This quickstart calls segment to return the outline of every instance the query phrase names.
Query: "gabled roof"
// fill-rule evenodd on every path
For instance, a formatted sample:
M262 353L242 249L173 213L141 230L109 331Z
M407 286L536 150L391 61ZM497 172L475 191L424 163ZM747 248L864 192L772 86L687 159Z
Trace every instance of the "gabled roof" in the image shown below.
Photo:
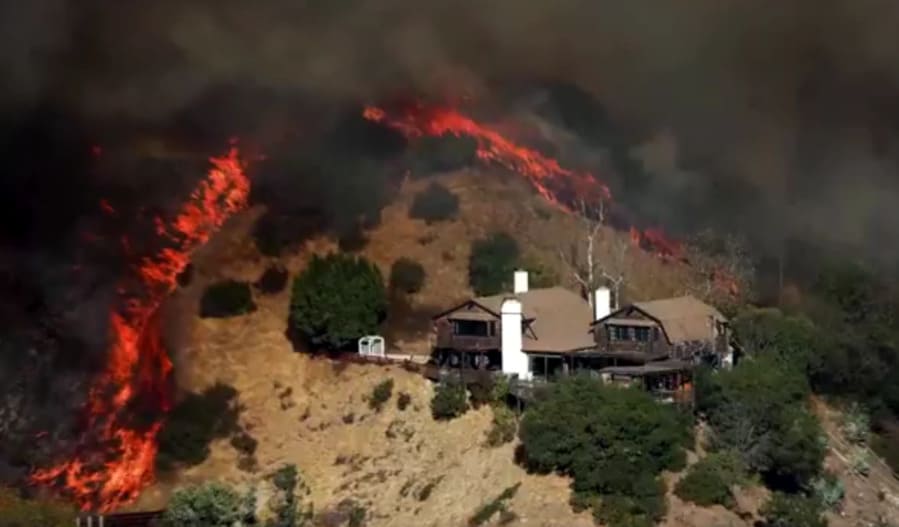
M594 321L594 324L616 318L631 308L635 308L659 322L662 326L670 342L675 343L708 340L714 337L712 321L723 322L727 321L726 317L716 308L690 295L678 297L641 302L635 302L612 313L603 319Z
M577 294L562 287L531 289L521 294L503 294L474 298L438 315L437 319L471 304L475 305L499 318L503 301L508 298L516 298L522 303L523 317L529 328L523 335L523 351L535 353L559 353L594 347L594 343L590 327L592 319L592 309L586 301Z

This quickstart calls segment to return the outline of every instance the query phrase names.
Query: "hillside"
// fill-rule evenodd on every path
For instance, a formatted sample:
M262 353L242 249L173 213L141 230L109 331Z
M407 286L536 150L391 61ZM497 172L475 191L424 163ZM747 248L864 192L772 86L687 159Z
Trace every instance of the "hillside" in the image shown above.
M256 295L257 312L229 319L198 319L197 296L208 282L222 278L255 281L272 260L257 253L248 232L262 211L253 209L233 221L224 232L195 255L195 281L175 294L168 308L179 385L184 391L200 392L220 382L238 391L239 423L258 443L251 467L225 438L214 440L209 457L197 466L161 475L160 481L143 494L134 509L162 508L173 489L181 485L209 480L222 480L240 485L258 482L284 463L296 463L311 490L310 499L319 513L344 509L351 502L366 508L368 526L462 526L475 511L511 485L522 484L508 508L519 517L512 525L593 526L589 512L575 514L569 505L569 481L562 477L529 475L514 462L514 443L493 449L484 445L492 414L486 407L447 423L433 421L428 406L434 388L425 379L398 366L341 364L295 352L285 335L290 289L269 296ZM546 268L568 286L573 285L559 257L559 249L579 233L577 219L547 205L519 180L466 171L436 178L461 197L458 219L429 225L408 218L408 208L415 193L431 181L406 181L397 200L383 211L381 224L368 234L368 244L360 251L387 274L393 261L401 255L419 261L427 270L426 286L407 303L393 306L386 330L391 353L426 353L429 315L470 294L466 272L470 241L498 229L515 234L529 262ZM684 266L665 263L635 248L627 253L624 264L630 271L626 294L635 300L682 293L693 274ZM766 493L758 487L738 492L739 515L722 507L702 508L685 503L669 493L668 527L750 526ZM833 526L862 524L891 503L871 501L878 491L856 477L848 487L846 517L833 516ZM301 270L311 255L336 249L334 240L315 238L280 260L293 274ZM393 397L380 413L370 409L366 401L374 386L386 378L394 379ZM625 235L608 230L602 235L605 244L626 242ZM402 412L396 406L398 393L409 393L413 403ZM679 475L669 474L669 489Z

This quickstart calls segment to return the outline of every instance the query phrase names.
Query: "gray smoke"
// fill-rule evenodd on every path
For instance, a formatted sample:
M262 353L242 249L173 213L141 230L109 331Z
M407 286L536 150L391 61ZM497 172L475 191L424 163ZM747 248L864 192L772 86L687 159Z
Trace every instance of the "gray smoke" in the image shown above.
M93 116L118 116L161 122L187 108L210 89L223 83L244 83L284 96L370 100L410 92L447 96L465 92L489 96L490 87L519 79L542 78L573 82L597 96L615 119L648 135L663 131L676 138L676 167L651 172L662 188L689 188L699 204L717 202L720 193L732 193L729 202L751 201L731 223L775 240L784 235L814 237L830 243L879 244L878 251L898 252L880 237L896 233L887 226L898 225L896 177L899 67L899 46L894 45L899 5L889 0L789 0L773 3L715 0L682 2L583 0L530 1L512 0L346 0L316 1L160 0L138 6L129 2L37 0L3 6L2 73L7 80L7 100L17 104L49 96ZM643 208L661 210L661 217L704 214L703 206L687 210L660 191L647 194Z

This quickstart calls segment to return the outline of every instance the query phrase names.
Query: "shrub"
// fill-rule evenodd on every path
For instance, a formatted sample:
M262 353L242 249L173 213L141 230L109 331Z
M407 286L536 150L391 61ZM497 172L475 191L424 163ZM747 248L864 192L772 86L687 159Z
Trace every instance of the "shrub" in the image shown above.
M254 284L257 290L265 294L275 294L283 291L287 284L288 278L288 270L281 265L272 265L267 268L263 274Z
M231 437L230 443L234 449L248 456L252 456L255 452L259 442L245 431L242 430Z
M394 385L393 378L387 379L377 384L370 395L368 402L370 408L377 411L380 411L385 403L390 399Z
M204 318L223 318L242 315L256 310L256 306L253 300L250 286L246 283L230 280L210 285L205 291L200 302L200 316Z
M468 409L467 394L463 384L452 381L438 383L431 404L431 408L433 417L438 420L449 420L463 415Z
M229 487L219 483L213 482L180 489L175 492L169 502L162 519L163 527L231 527L239 521L245 519L246 514L242 507L245 501L239 494Z
M700 506L723 505L730 508L733 504L732 486L739 483L743 478L744 469L742 461L738 455L729 451L723 451L710 454L691 466L684 478L679 481L675 488L675 492L681 499L695 503Z
M871 425L868 413L857 403L852 403L846 410L842 426L843 433L847 440L855 444L866 444L868 441Z
M391 268L389 282L392 289L409 294L419 292L424 284L425 276L425 269L417 262L408 258L403 257L395 261Z
M822 515L821 505L816 499L798 495L793 495L775 492L762 508L760 512L768 527L827 527L827 521Z
M683 464L685 457L684 446L690 442L690 434L676 409L656 403L651 396L639 389L628 389L605 385L600 380L578 376L563 380L549 387L542 398L535 402L523 416L519 430L525 453L524 462L529 469L541 472L555 471L573 477L573 492L581 497L581 503L588 503L590 496L602 495L600 510L593 510L598 519L611 525L649 525L664 513L664 486L658 477L662 470L674 468Z
M226 437L237 430L238 409L234 403L238 392L233 387L222 384L217 384L200 394L190 393L172 409L158 437L159 449L157 463L161 469L169 469L178 464L188 466L196 465L204 461L210 453L209 445L213 439Z
M473 381L468 384L468 389L471 395L470 400L472 407L477 408L486 404L490 404L494 402L494 388L495 384L494 377L490 372L484 371L479 371Z
M411 404L411 395L405 392L401 392L398 396L397 401L397 406L398 410L403 411Z
M411 205L409 212L411 218L424 220L428 224L453 218L457 212L459 207L459 198L444 186L438 183L432 183L426 189L415 196Z
M506 406L497 404L493 408L493 417L492 426L488 433L487 442L488 446L495 447L510 442L514 439L518 428L517 418L514 412Z
M387 301L381 274L375 266L364 259L341 254L332 254L322 258L315 255L305 271L295 278L291 300L290 325L313 345L334 349L345 348L359 338L376 331L386 312Z
M295 465L287 463L271 475L272 482L281 495L274 502L273 509L276 517L268 523L268 527L298 527L306 524L313 516L311 505L304 508L297 498L298 493L309 493L303 482Z
M51 527L69 527L74 524L77 513L75 508L62 502L46 500L28 500L21 498L13 489L0 488L0 510L3 514L0 518L0 526L7 527L28 527L32 526Z
M483 296L497 294L510 289L513 273L519 263L519 248L517 242L509 234L499 232L484 239L475 241L472 246L468 269L469 273L469 283L476 294Z
M845 496L845 488L841 480L834 474L830 472L826 472L813 481L811 485L814 495L825 509L832 510L838 507Z

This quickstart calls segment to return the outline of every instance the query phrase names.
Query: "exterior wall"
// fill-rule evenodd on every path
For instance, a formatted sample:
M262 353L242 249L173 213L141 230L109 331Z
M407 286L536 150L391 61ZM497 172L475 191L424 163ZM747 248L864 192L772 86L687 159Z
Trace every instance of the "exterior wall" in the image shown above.
M628 353L645 354L647 358L670 354L671 348L662 330L657 324L653 323L649 327L649 341L639 341L634 338L630 340L617 340L613 338L611 326L620 324L610 324L602 323L594 326L594 339L599 353ZM632 309L615 316L616 320L629 319L640 322L639 327L647 327L646 322L653 322L637 310Z

